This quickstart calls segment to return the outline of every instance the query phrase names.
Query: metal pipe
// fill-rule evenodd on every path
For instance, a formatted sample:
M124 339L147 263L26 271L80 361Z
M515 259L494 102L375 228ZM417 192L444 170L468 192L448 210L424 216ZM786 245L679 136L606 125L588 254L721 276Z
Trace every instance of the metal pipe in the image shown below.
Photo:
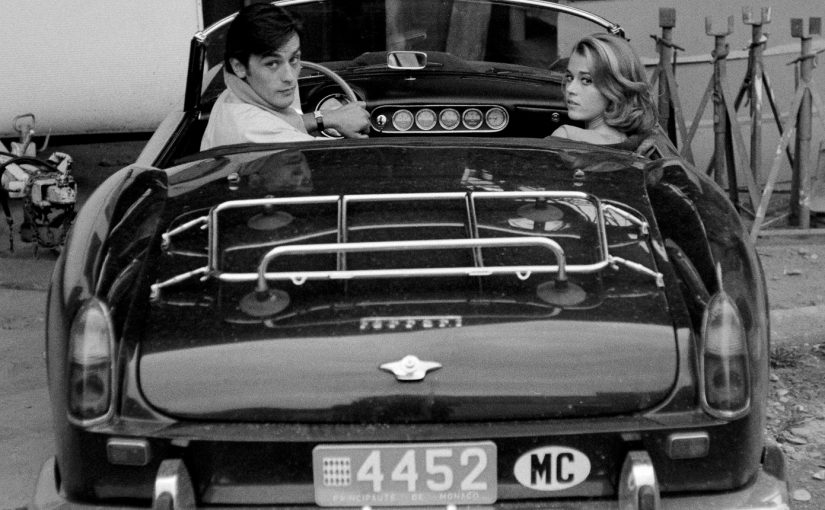
M725 38L733 32L733 17L729 16L727 22L727 27L722 30L714 31L710 16L705 18L706 35L714 36L715 46L713 51L714 63L713 77L714 129L714 160L715 180L722 187L729 187L729 195L734 204L738 204L738 192L735 182L728 182L729 173L725 173L727 159L726 155L727 149L727 115L725 103L723 77L726 73L726 57L728 53L728 46Z
M796 147L792 179L790 209L790 223L805 229L810 226L810 212L808 206L808 201L810 190L810 158L812 122L812 99L810 88L815 56L811 50L812 34L819 34L821 30L821 18L811 17L809 21L809 26L807 30L804 25L804 20L800 18L791 18L791 36L800 39L799 78L799 85L803 90L799 109L796 120Z
M762 140L762 126L763 70L763 55L765 39L763 32L763 25L770 23L771 7L762 7L761 12L761 17L759 21L754 20L752 7L743 7L743 22L752 26L752 32L749 56L751 60L750 92L751 138L751 169L755 182L759 183L761 179Z
M515 237L511 238L450 239L348 243L344 244L335 243L283 246L275 247L264 255L258 267L256 292L263 293L268 291L267 279L279 277L292 280L296 284L301 284L308 279L337 279L398 277L445 276L483 276L495 274L504 274L557 273L556 280L560 282L567 282L566 258L563 249L556 241L542 237ZM546 248L554 254L557 264L523 266L461 267L393 269L381 269L350 271L312 271L281 274L266 272L269 265L276 257L290 255L303 255L344 252L352 253L445 249L459 249L493 247L520 247L532 246Z
M658 89L659 94L658 109L659 123L667 132L669 137L674 144L677 143L675 125L672 125L671 120L672 99L668 82L667 77L664 71L665 66L669 66L673 58L672 39L672 31L675 24L675 8L659 8L659 25L662 29L661 41L658 45L659 53L659 66L662 71L659 77Z

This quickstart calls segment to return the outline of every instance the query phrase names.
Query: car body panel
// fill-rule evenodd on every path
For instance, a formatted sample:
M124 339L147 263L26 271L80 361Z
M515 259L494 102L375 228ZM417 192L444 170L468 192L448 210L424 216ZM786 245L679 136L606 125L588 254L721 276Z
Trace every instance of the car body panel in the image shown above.
M191 339L199 347L142 354L140 376L145 397L158 409L182 418L196 418L280 421L381 422L494 420L505 414L519 420L629 412L650 407L669 393L675 370L672 330L616 323L594 327L575 321L538 321L520 325L518 336L503 346L496 340L509 329L501 326L466 325L453 330L347 336L278 338L217 344ZM398 386L394 377L378 372L381 364L402 359L410 351L424 360L436 360L448 369L428 375L424 384ZM619 361L638 367L638 377L631 378L610 369ZM647 352L642 359L626 359L617 353ZM560 341L579 330L575 346ZM313 370L309 373L301 366L304 359L312 359ZM603 375L595 380L591 375L593 370ZM225 374L215 379L216 372Z

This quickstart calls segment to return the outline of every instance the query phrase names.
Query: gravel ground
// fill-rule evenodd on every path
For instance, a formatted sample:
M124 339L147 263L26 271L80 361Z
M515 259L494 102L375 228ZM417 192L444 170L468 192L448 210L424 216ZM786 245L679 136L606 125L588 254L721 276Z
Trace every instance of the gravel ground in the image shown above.
M761 261L765 269L774 326L772 354L772 388L769 396L767 434L778 442L786 455L794 510L825 510L825 384L825 265L825 235L816 239L786 239L766 240L758 245Z

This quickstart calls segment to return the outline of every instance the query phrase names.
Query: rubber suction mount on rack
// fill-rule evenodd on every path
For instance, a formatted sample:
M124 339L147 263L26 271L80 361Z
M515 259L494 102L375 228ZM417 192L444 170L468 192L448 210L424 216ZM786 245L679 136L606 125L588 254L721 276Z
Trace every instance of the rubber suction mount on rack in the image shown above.
M274 210L271 206L267 206L264 212L252 216L247 222L247 226L252 229L264 231L269 230L275 230L281 228L290 224L295 219L292 215L283 211Z
M584 301L587 296L585 291L579 286L568 281L562 281L554 280L540 284L537 289L537 296L542 300L549 304L562 307L578 305Z
M565 213L558 207L547 203L547 200L539 198L533 203L522 206L518 210L519 216L537 223L546 223L561 220Z
M288 307L290 303L290 298L289 294L278 289L270 289L266 291L261 291L257 290L247 294L241 300L239 306L241 310L248 315L255 317L264 317L274 315L282 311Z

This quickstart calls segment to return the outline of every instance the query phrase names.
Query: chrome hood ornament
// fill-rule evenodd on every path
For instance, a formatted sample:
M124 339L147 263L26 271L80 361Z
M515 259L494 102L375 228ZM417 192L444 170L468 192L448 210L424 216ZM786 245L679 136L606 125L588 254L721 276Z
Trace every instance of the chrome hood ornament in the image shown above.
M383 370L388 371L393 373L398 381L419 381L424 379L428 371L438 369L442 367L440 363L429 361L423 361L412 355L408 355L398 361L385 363L379 367Z

